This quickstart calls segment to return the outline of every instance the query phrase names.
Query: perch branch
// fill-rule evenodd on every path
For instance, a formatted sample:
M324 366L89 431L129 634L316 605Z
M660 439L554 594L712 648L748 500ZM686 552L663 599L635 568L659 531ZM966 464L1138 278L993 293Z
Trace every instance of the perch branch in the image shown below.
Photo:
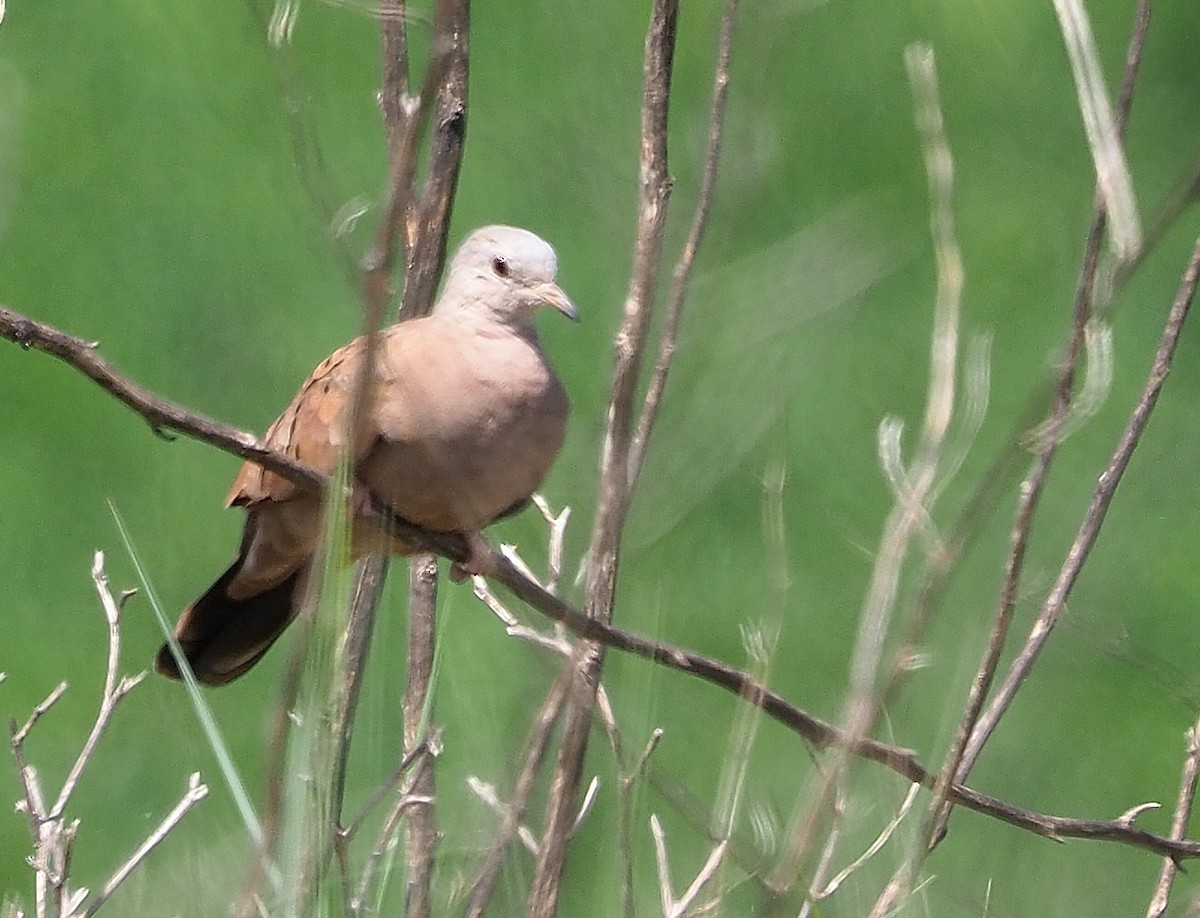
M528 605L582 637L709 682L761 708L770 717L818 748L848 748L852 754L879 764L929 789L935 780L910 750L864 737L851 744L843 731L794 705L746 673L704 655L616 628L586 615L523 575L505 556L493 552L495 579ZM1118 821L1097 821L1055 816L1021 808L957 783L950 786L949 798L957 804L1050 839L1081 838L1112 840L1162 856L1183 859L1200 858L1200 842L1165 838ZM320 488L326 477L262 446L252 437L147 394L149 401L136 399L126 403L142 416L162 417L161 405L171 407L173 429L236 455L249 456L245 449L248 442L266 466L302 487ZM425 531L401 519L387 520L403 538L453 560L466 561L466 545L456 536ZM39 329L48 329L0 306L0 336L42 349ZM73 355L80 352L89 360L98 360L91 345L51 329L55 339L67 338L76 343L61 359L74 367ZM144 392L105 365L107 371L125 391ZM22 330L22 338L15 338L13 328Z

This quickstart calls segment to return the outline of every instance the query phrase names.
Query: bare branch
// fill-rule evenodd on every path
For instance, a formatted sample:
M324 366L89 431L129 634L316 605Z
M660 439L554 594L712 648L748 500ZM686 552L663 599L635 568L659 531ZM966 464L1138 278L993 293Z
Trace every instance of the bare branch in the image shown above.
M497 579L527 603L565 626L580 637L622 650L710 682L761 708L768 716L802 736L817 748L839 748L883 765L922 787L933 788L934 775L921 766L912 751L868 738L852 738L842 730L798 708L749 675L703 655L598 622L521 576L506 558L496 558ZM1113 840L1156 853L1187 858L1200 857L1200 842L1177 842L1113 821L1092 821L1053 816L1019 808L956 783L949 788L951 801L1048 838L1059 839L1070 837Z
M342 834L349 840L355 836L368 816L383 799L396 790L409 770L424 757L435 756L440 753L440 737L427 738L406 754L388 779L383 782L363 805L353 819L342 829Z
M956 397L963 266L953 216L953 160L945 132L933 52L928 45L914 44L905 49L905 61L914 95L916 119L924 153L930 200L930 225L937 261L937 293L934 308L929 377L922 430L910 468L905 469L899 448L902 422L886 417L879 427L880 462L892 480L895 497L876 553L851 660L849 690L840 720L850 737L868 736L875 725L886 688L881 689L879 675L905 564L915 537L932 533L930 511L944 481L943 450L951 424ZM808 871L807 865L849 759L844 752L819 777L805 808L797 811L787 835L786 849L767 881L777 892L786 889Z
M524 576L503 556L496 554L493 560L497 580L530 606L567 627L578 636L641 657L714 684L761 708L767 715L820 748L846 747L855 755L874 761L926 787L932 787L933 776L920 765L911 751L866 738L853 742L836 727L800 709L746 674L713 659L664 642L652 640L592 619ZM1200 842L1176 841L1115 823L1057 817L1023 809L955 783L950 789L950 800L1023 829L1051 838L1073 837L1112 840L1158 854L1182 859L1200 857ZM243 455L236 431L204 418L197 424L190 413L180 411L177 430L236 454ZM465 547L459 539L425 531L397 519L392 525L406 539L455 560L466 560ZM301 484L323 483L325 477L259 445L257 453L265 466ZM12 328L28 328L22 316L12 323L13 312L0 309L0 336L12 338ZM207 439L207 426L220 431L221 437ZM140 413L146 402L137 400L131 406ZM32 333L38 341L46 340L36 330ZM72 338L89 352L87 345ZM63 358L74 367L73 359Z
M405 689L402 701L404 750L414 749L425 740L433 705L432 685L435 662L436 611L438 564L436 555L423 554L411 559L409 567L409 637ZM432 876L438 836L434 815L435 783L435 759L427 757L414 775L407 793L414 800L407 809L406 829L406 913L418 918L432 914Z
M815 899L820 900L832 895L848 878L880 850L892 836L915 802L920 785L912 784L895 817L889 822L863 854L840 872L818 892L813 895Z
M667 301L664 326L660 339L658 356L630 448L628 478L631 489L639 477L650 435L654 425L673 358L681 319L694 259L707 229L709 213L715 190L722 139L738 0L727 0L719 38L709 122L707 153L697 203L688 236L672 275L672 282Z
M975 726L963 757L963 767L969 767L1015 696L1058 620L1076 580L1094 545L1116 490L1153 411L1170 369L1177 344L1200 278L1200 238L1198 238L1168 315L1157 352L1142 392L1113 455L1100 477L1082 522L1053 587L1046 599L1025 643L992 701Z
M1122 148L1123 120L1119 113L1115 118L1106 90L1089 19L1080 0L1053 0L1074 75L1079 103L1097 175L1097 186L1110 220L1112 236L1118 256L1125 260L1140 249L1142 241L1141 229L1131 179Z
M362 875L356 896L351 902L356 914L362 913L382 863L388 852L390 843L398 828L400 820L411 807L418 805L432 806L432 799L406 793L399 796L385 821Z
M145 420L157 436L165 436L164 431L172 430L221 448L227 452L252 460L300 485L316 490L324 487L327 479L312 470L264 446L252 435L226 426L184 409L142 388L117 372L97 352L98 344L77 338L0 306L0 336L26 349L35 348L56 357L83 373Z
M51 354L86 375L140 416L159 434L164 430L172 430L258 464L307 490L320 491L328 488L329 476L265 446L254 436L178 406L139 386L119 373L97 354L95 345L28 318L0 305L0 337L14 342L27 349L32 348ZM424 531L396 516L379 522L406 540L454 560L465 561L468 556L465 542L456 535Z
M431 57L419 100L408 95L408 53L403 0L391 0L381 23L383 70L380 98L388 141L390 176L388 198L373 250L366 261L367 351L356 387L352 418L357 418L373 374L375 331L381 324L389 294L397 247L405 251L404 317L413 318L429 313L444 260L450 213L460 167L466 115L468 0L439 0L435 5ZM438 563L432 555L420 555L411 559L407 682L403 701L405 750L413 750L423 741L431 707L430 685L433 671ZM431 878L437 835L433 817L435 763L428 757L413 777L402 812L406 812L407 911L418 918L431 913ZM359 564L357 598L352 607L349 635L355 642L348 660L351 676L341 720L339 799L357 698L357 684L365 665L368 643L387 563L386 558L369 558ZM428 176L419 200L415 190L417 147L424 121L437 108Z
M627 918L635 918L634 895L634 862L632 844L633 791L637 783L644 775L649 764L649 760L664 735L662 728L655 728L638 759L629 771L621 760L620 751L616 743L617 734L614 729L611 735L614 742L614 751L618 757L618 845L621 863L623 915Z
M13 734L12 742L18 746L22 744L29 733L36 724L64 694L68 687L68 683L62 680L51 692L47 697L34 708L30 716L22 727Z
M509 845L521 828L521 821L528 807L537 777L548 751L553 730L562 713L571 676L570 669L564 669L557 678L551 690L547 695L533 723L522 757L522 765L509 802L503 811L501 823L471 889L464 915L468 918L482 918L495 890ZM536 855L536 842L532 848Z
M188 787L181 799L155 830L144 840L126 862L117 869L83 911L82 918L91 918L145 858L174 828L182 819L190 809L207 796L209 788L201 782L199 773L194 773L189 777Z
M10 721L10 744L22 789L18 810L24 810L29 818L34 853L30 861L35 871L35 901L38 918L49 916L91 916L155 846L169 833L188 810L207 794L207 788L200 784L198 773L192 775L184 799L123 865L118 868L86 909L81 910L89 892L82 888L70 890L68 880L75 840L79 826L79 820L64 821L63 813L83 772L91 761L97 744L120 700L140 682L145 673L134 678L118 678L120 659L120 611L131 591L122 592L120 601L111 596L103 565L103 552L95 552L91 574L109 627L106 677L99 712L80 752L72 766L52 807L48 807L37 772L25 759L23 745L29 733L67 688L62 682L34 711L23 727L18 729L15 721Z
M598 507L587 557L586 610L591 618L611 622L621 538L635 478L630 462L634 433L633 411L661 260L669 197L672 185L667 165L668 116L679 4L676 0L655 0L644 47L639 170L640 185L634 258L622 323L616 338L614 372L602 452ZM604 659L603 645L581 645L572 664L577 675L569 694L571 705L547 801L545 822L528 905L530 918L547 918L554 915L574 806L595 703L595 690ZM683 268L679 278L680 306L689 268ZM695 240L698 244L705 220L696 222ZM706 211L710 195L701 194L700 207ZM669 351L674 330L670 330L664 343ZM655 407L647 417L647 435Z
M519 837L536 858L538 847L530 831L522 823L529 806L534 785L550 746L552 734L564 710L571 674L568 667L560 671L532 724L522 757L523 763L508 804L500 811L503 818L471 889L464 914L469 918L482 916L494 893L508 848L514 837ZM483 577L472 577L475 595L504 623L508 634L551 649L569 658L574 649L562 635L548 636L525 625L496 597ZM566 528L571 509L567 507L556 515L541 494L534 494L532 500L548 526L548 575L544 589L556 596L561 569ZM540 583L512 546L501 545L501 554L531 582Z
M107 578L104 572L104 557L102 552L97 551L94 556L92 578L104 609L109 631L107 668L100 709L85 743L66 778L56 801L46 818L53 819L60 818L82 773L90 761L100 737L103 733L121 699L145 677L145 671L134 678L117 679L120 662L120 609L108 588Z
M666 848L665 834L656 815L652 814L650 820L659 879L661 905L664 918L684 918L702 889L714 874L723 859L728 847L728 840L722 840L712 849L705 863L685 892L677 900L672 892Z

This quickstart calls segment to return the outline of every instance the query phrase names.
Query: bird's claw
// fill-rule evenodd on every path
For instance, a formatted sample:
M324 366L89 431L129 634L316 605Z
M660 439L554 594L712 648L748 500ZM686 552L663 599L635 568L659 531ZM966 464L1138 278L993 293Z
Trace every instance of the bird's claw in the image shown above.
M495 554L489 541L479 531L464 534L468 550L468 558L464 561L453 561L450 567L449 576L452 581L457 583L474 576L493 576L496 572Z

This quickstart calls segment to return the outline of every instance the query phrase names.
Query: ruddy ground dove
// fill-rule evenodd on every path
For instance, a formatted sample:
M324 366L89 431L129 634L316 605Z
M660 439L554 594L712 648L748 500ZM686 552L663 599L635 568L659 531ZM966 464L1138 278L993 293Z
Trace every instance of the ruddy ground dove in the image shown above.
M323 360L263 438L266 444L328 474L347 452L358 492L404 519L430 530L476 535L481 527L522 507L541 484L563 442L569 407L563 386L542 351L531 317L541 306L550 306L574 320L577 310L555 282L556 258L553 249L535 234L511 227L492 226L473 231L452 259L442 293L430 316L397 323L379 332L374 383L355 442L348 447L347 413L365 353L366 338L358 338ZM240 548L232 565L180 616L175 635L198 680L223 685L252 668L298 612L322 536L322 498L249 461L235 478L227 503L248 510ZM352 527L352 552L357 556L380 551L408 554L416 549L360 519ZM156 670L178 679L179 669L168 645L156 657Z

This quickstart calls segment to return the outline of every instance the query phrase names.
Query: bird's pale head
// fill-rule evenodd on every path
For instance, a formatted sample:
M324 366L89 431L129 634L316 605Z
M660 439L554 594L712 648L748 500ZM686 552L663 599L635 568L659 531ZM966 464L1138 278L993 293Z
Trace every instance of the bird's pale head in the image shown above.
M502 322L526 322L539 307L550 306L573 320L579 318L575 306L555 282L557 261L554 249L537 235L515 227L495 225L477 229L467 237L451 260L443 294L435 308L437 312L462 309L483 310Z

